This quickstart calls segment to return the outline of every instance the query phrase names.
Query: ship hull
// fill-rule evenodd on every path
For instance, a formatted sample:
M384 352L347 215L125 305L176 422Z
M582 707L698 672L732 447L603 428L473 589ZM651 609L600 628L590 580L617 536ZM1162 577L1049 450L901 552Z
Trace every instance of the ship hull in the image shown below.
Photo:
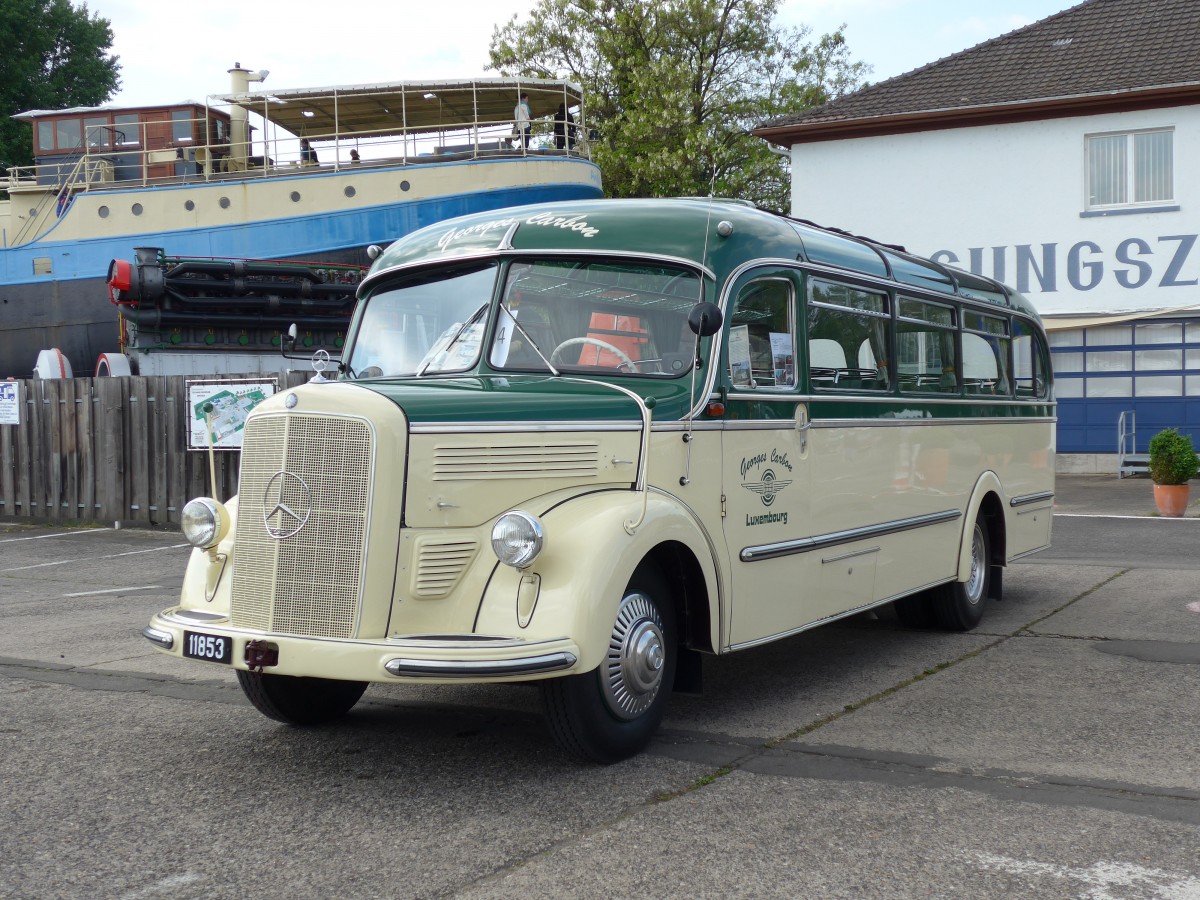
M455 216L516 205L600 197L600 172L590 161L568 158L532 159L528 157L393 167L371 167L289 177L94 191L79 194L53 225L33 242L0 249L0 377L29 377L41 350L55 346L67 357L76 376L92 375L98 356L119 350L118 308L111 303L105 281L110 259L131 259L134 246L161 247L171 256L274 259L367 264L366 246L385 245L415 229Z

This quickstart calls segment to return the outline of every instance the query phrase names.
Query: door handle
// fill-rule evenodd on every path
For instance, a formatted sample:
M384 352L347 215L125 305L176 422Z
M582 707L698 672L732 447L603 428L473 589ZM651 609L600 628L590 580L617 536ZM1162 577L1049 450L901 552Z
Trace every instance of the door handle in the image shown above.
M808 414L808 409L806 404L801 403L797 405L795 413L796 428L800 435L800 449L802 453L806 451L808 436L808 432L812 425L811 421Z

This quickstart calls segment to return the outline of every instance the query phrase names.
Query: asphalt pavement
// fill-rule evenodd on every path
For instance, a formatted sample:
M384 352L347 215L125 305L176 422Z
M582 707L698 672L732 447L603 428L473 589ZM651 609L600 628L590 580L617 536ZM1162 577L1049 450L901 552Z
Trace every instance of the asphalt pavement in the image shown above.
M1064 898L1200 898L1200 598L1197 589L1200 523L1156 517L1149 480L1108 476L1059 476L1052 549L1007 567L1002 601L992 603L980 628L965 634L905 630L888 607L766 646L705 660L703 694L673 696L664 726L647 753L611 767L584 765L559 753L544 730L535 689L518 686L372 686L350 716L335 726L296 730L265 719L246 703L228 669L157 655L139 633L151 613L174 601L188 550L172 531L0 527L0 898L147 898L565 897Z

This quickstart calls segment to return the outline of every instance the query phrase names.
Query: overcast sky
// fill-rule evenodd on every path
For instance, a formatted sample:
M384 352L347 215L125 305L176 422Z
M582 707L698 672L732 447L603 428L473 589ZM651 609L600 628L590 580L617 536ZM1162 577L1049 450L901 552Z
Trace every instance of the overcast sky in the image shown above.
M516 14L524 18L532 0L455 0L451 2L420 3L391 0L354 0L344 3L297 0L279 3L248 3L243 0L210 0L184 7L147 3L143 0L88 0L88 10L110 20L122 70L122 87L113 105L170 104L229 91L228 69L238 62L250 70L269 69L268 87L282 89L397 81L416 81L487 76L488 47L494 26ZM846 36L853 58L874 66L872 82L890 78L1075 5L1067 0L783 0L780 24L811 26L814 37L846 24Z

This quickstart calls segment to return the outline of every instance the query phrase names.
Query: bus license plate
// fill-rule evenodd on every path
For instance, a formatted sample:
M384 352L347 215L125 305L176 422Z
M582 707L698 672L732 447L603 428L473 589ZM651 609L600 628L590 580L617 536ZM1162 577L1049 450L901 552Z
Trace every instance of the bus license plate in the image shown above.
M232 639L228 637L185 631L182 649L183 657L228 664L232 662Z

